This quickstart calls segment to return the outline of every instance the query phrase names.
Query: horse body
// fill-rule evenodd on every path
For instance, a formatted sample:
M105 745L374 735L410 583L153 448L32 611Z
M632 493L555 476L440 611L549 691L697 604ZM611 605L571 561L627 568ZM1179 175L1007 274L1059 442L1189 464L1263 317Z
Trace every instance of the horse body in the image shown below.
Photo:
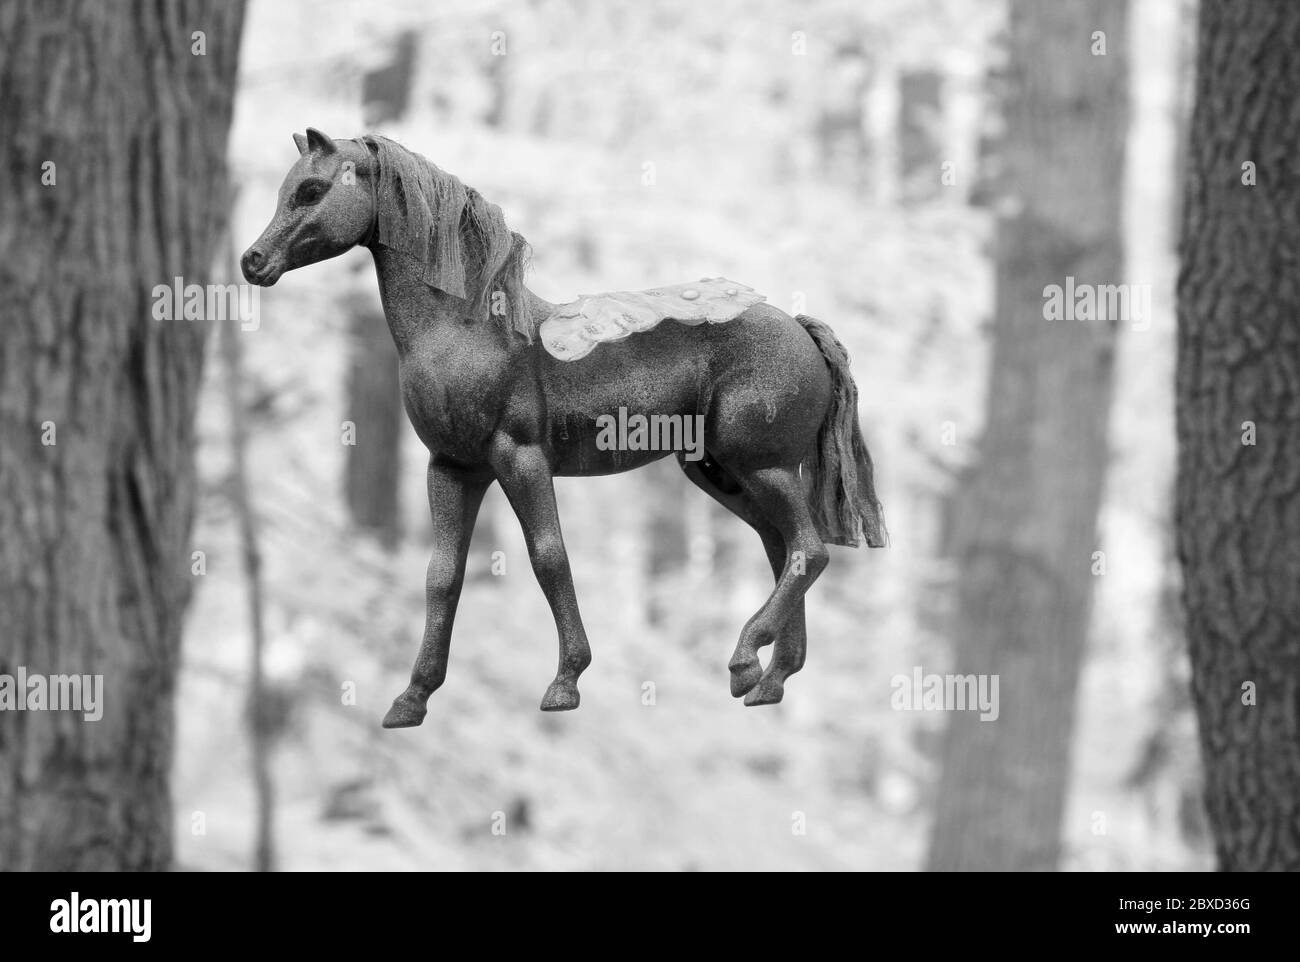
M656 452L598 452L609 456L593 460L596 418L625 407L629 415L703 417L704 447L711 460L740 472L781 463L798 463L809 451L824 418L829 396L829 379L821 353L793 318L768 305L757 305L728 323L690 327L668 324L602 347L582 362L569 364L540 351L544 401L563 437L579 436L579 444L558 444L557 474L571 475L604 474L634 468L654 459Z
M844 352L826 325L758 303L726 323L687 326L669 322L600 347L578 362L553 358L531 334L555 308L522 286L523 239L509 232L495 207L427 162L380 138L335 142L312 130L296 138L301 156L282 188L276 217L241 261L247 279L272 285L283 272L363 244L373 251L385 313L398 353L402 395L411 424L430 453L428 488L436 541L428 569L426 633L409 684L385 718L385 728L420 724L428 698L445 679L452 626L476 514L489 484L499 482L522 524L533 568L556 618L561 662L541 708L564 711L578 706L577 678L591 660L555 506L552 477L602 475L631 470L672 453L664 450L607 450L598 442L598 418L615 414L703 418L704 456L696 461L677 453L687 478L755 529L762 541L777 582L770 599L746 625L730 663L732 693L752 705L780 702L785 679L801 668L806 653L803 596L829 560L825 543L856 544L860 528L873 547L883 543L869 457L857 423L856 394ZM484 315L489 292L504 295L511 313L507 324ZM765 671L756 652L775 641L774 656Z
M690 327L668 324L605 346L579 364L558 360L535 343L515 342L494 327L474 324L463 301L411 281L415 270L401 257L382 250L375 254L381 293L399 356L399 373L406 410L416 432L429 451L469 467L488 465L491 436L504 431L520 442L542 444L555 476L600 476L642 467L673 452L601 450L596 443L598 417L624 408L628 415L704 416L706 450L722 465L734 464L738 470L802 459L824 418L830 387L824 359L802 327L790 316L766 304L755 305L730 323ZM554 306L528 292L528 309L540 318L550 314Z

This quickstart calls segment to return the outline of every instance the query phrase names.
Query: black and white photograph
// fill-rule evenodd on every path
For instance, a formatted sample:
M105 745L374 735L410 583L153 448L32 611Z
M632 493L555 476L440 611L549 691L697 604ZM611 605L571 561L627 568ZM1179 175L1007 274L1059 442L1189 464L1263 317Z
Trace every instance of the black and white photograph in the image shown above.
M1232 874L1300 870L1300 3L1268 0L0 0L0 871L14 889L53 891L20 926L43 933L158 942L168 911L115 893L111 878L204 877L220 893L260 874L386 873L894 873L932 878L976 871L1093 879L1099 895L1079 917L1115 941L1160 932L1236 942L1252 933L1251 902Z

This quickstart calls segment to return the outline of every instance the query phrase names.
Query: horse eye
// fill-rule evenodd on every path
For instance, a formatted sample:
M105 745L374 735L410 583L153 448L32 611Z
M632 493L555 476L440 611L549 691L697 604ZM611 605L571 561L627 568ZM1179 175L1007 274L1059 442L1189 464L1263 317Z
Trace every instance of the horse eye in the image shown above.
M319 182L309 182L300 186L295 197L295 202L297 206L304 206L314 204L319 201L326 191L327 188Z

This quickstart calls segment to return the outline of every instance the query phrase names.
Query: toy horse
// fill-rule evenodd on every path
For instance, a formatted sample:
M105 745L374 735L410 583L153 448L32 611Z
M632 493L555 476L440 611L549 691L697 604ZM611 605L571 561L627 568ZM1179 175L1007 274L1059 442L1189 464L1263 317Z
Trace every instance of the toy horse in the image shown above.
M554 494L554 476L594 476L636 469L669 453L661 449L619 450L598 443L600 418L625 410L633 415L703 417L704 455L678 459L690 480L757 531L777 581L773 592L744 628L729 664L731 693L753 706L781 702L786 679L805 664L804 595L828 563L826 544L883 546L884 536L871 459L858 425L857 396L846 353L828 326L806 315L791 318L742 286L720 278L672 288L589 297L559 307L540 299L522 283L529 245L506 226L500 208L424 158L381 136L336 141L312 129L294 136L300 155L281 187L271 223L240 260L248 282L272 286L283 273L364 246L373 254L386 318L397 349L402 397L412 425L431 454L426 478L436 541L427 572L427 623L409 684L383 719L387 729L420 725L430 696L445 681L452 628L477 511L490 483L499 482L521 524L534 572L553 613L559 636L559 668L540 705L545 712L578 708L577 680L592 657L577 603ZM764 671L757 650L774 642L773 656Z

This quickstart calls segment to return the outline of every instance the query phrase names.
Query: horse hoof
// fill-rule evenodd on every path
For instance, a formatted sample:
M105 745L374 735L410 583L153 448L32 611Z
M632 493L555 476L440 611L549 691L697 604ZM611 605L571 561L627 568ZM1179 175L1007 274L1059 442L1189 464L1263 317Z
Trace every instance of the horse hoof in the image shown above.
M425 705L411 700L404 694L396 699L383 720L382 727L386 729L395 729L417 727L421 724L427 712Z
M775 679L763 678L749 693L744 700L744 704L749 707L781 703L783 696L783 682Z
M540 710L549 712L574 710L580 705L580 695L575 685L554 682L548 687L540 706Z
M741 664L730 667L730 690L732 697L739 698L752 690L761 679L763 670L761 664L756 660L747 664Z

